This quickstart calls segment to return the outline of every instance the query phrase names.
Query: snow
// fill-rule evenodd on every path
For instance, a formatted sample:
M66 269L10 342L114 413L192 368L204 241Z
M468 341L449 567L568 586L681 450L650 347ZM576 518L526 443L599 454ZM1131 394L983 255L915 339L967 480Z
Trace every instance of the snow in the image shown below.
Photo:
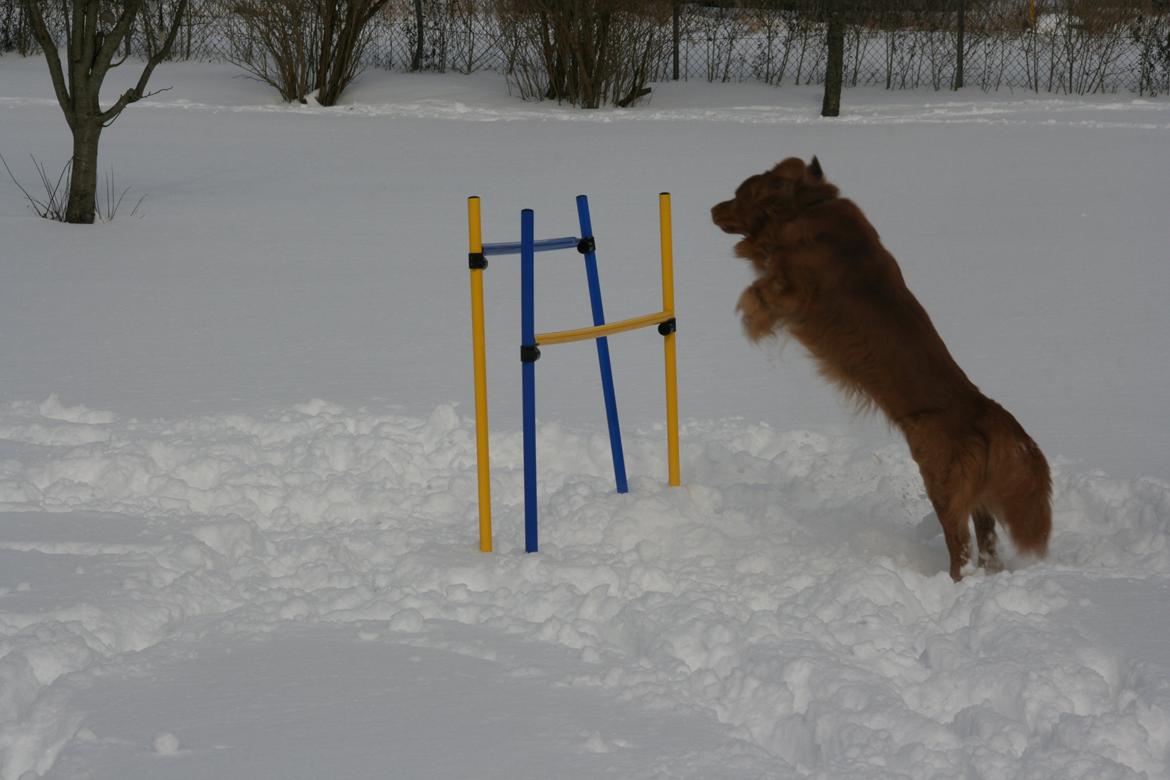
M133 108L103 137L103 163L146 198L141 215L86 229L37 221L12 187L0 187L0 771L0 778L391 777L628 778L1170 778L1170 420L1165 204L1170 193L1170 102L848 91L845 122L816 120L816 92L745 85L660 85L646 107L585 113L510 99L500 78L367 74L340 108L288 107L223 65L166 65L155 80L175 88ZM950 582L941 534L904 444L878 420L855 417L817 377L797 344L757 350L743 341L731 307L748 276L705 213L742 178L788 154L812 155L873 220L966 371L1020 419L1054 462L1054 535L1046 561L1007 556L1008 571ZM550 347L538 367L542 552L523 554L516 328L517 268L496 258L486 276L496 554L477 553L464 196L482 196L486 240L515 240L519 208L535 206L538 235L574 233L574 194L590 194L607 312L613 320L658 308L656 199L660 189L674 193L684 487L666 488L660 353L655 333L611 338L632 492L616 496L591 346ZM20 174L23 154L60 161L68 146L41 62L0 57L0 150ZM538 271L538 331L588 323L583 274L544 254Z
M174 755L178 752L179 746L178 739L172 734L168 732L164 732L155 737L153 744L155 751L160 755Z

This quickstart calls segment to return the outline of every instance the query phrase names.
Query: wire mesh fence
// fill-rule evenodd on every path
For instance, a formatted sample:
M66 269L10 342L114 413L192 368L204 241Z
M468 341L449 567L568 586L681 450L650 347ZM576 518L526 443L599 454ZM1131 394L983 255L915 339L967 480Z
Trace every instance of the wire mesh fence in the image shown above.
M1153 3L1091 4L1057 0L1043 2L968 2L947 0L939 2L873 4L871 12L852 13L846 24L845 80L848 85L878 85L890 89L947 89L959 85L977 86L985 90L1013 89L1074 94L1129 92L1164 94L1170 86L1170 15L1154 13ZM820 83L824 79L826 59L824 18L795 9L727 8L692 8L685 29L680 71L685 77L724 81L756 79L775 85Z
M760 81L774 86L820 84L826 73L826 14L836 7L846 14L846 86L874 85L888 89L948 89L961 85L992 91L1015 90L1075 95L1126 92L1148 95L1170 94L1170 2L1164 0L771 0L725 0L719 3L677 3L674 18L659 19L671 43L651 66L656 81L672 78L718 82ZM363 65L388 69L471 72L487 70L514 75L526 55L500 14L500 0L391 0L367 30ZM251 55L248 41L240 36L230 0L193 0L173 56L188 59L246 62ZM0 49L33 50L19 0L0 0ZM624 13L638 13L634 1Z

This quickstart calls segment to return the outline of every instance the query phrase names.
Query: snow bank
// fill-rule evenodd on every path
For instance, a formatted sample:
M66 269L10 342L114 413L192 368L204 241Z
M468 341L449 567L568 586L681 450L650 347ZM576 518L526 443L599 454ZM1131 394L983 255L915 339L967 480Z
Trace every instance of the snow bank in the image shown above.
M292 623L361 626L366 638L388 637L503 663L522 676L525 662L504 652L492 634L559 648L579 659L556 683L598 690L649 711L706 711L771 756L773 776L864 777L1165 777L1170 743L1170 670L1085 621L1087 582L1130 582L1149 598L1170 574L1170 485L1154 479L1120 480L1096 473L1055 473L1056 526L1050 559L1034 564L1008 558L1009 572L952 583L943 570L946 553L914 467L900 444L874 450L849 439L725 419L690 423L683 430L683 489L665 489L662 431L627 432L632 494L616 496L604 436L545 424L539 431L543 551L523 555L519 432L497 432L492 439L497 555L475 553L474 427L451 406L440 406L426 419L313 402L254 416L229 414L141 422L50 400L0 406L0 590L0 778L15 780L28 770L43 774L86 722L67 692L110 661L188 634L268 635ZM158 754L180 753L182 736L156 730ZM455 624L478 632L460 641L441 628Z

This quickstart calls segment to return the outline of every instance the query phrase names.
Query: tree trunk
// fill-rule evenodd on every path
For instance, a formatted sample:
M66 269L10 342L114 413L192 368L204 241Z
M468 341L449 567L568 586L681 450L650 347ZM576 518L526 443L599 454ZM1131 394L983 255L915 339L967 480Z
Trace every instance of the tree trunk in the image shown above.
M827 50L828 60L826 73L824 95L821 116L828 117L839 117L844 74L845 20L837 5L834 3L830 6L827 37Z
M956 67L954 83L954 89L959 91L964 85L965 36L965 18L966 4L965 0L958 0L957 36L956 45L957 50L956 55Z
M680 77L680 4L681 0L674 0L672 10L672 79L677 82Z
M164 39L154 39L150 45L151 53L135 85L124 91L111 107L103 111L99 99L102 83L109 70L121 64L115 61L118 49L130 39L133 23L142 9L144 0L125 0L105 7L99 0L74 0L60 3L61 18L50 18L54 25L62 25L55 35L46 23L40 0L23 0L23 6L46 60L58 102L73 133L74 145L65 220L70 223L93 224L96 214L98 144L102 130L116 120L126 106L147 97L146 88L153 71L161 61L169 56L187 8L188 0L177 0L168 17L172 20ZM58 39L66 45L66 56L62 59L58 47Z
M70 175L70 183L65 222L77 224L91 224L95 221L97 186L99 138L103 127L100 119L84 119L76 124L73 130L73 152Z
M416 72L421 70L424 51L424 34L425 36L423 5L421 0L414 0L414 5L416 28L416 36L415 49L411 65L410 70Z

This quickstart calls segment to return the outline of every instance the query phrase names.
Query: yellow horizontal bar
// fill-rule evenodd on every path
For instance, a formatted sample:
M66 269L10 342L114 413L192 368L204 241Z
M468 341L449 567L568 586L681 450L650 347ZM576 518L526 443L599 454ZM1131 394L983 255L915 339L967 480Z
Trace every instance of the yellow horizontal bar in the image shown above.
M674 314L663 311L656 313L591 327L537 334L535 338L538 345L566 343L590 339L594 339L613 334L659 324L671 318Z

